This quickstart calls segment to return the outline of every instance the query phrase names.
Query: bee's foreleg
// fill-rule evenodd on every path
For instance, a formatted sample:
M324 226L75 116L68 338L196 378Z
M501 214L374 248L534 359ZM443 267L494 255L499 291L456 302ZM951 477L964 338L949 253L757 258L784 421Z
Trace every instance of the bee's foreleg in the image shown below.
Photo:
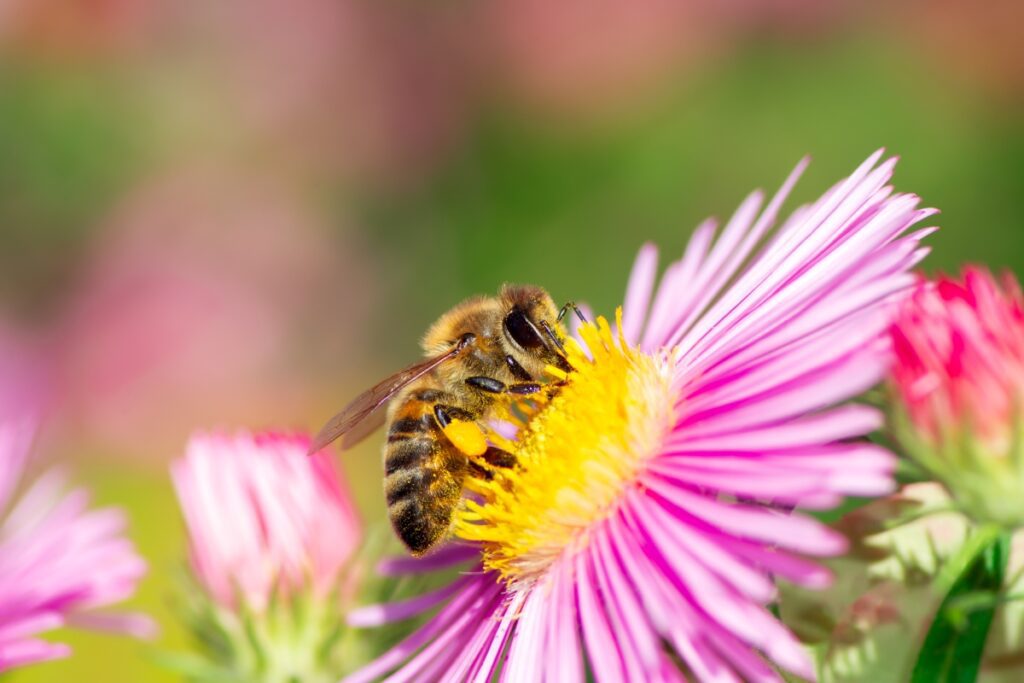
M484 376L475 376L467 379L466 383L475 388L488 393L509 393L523 395L533 394L541 390L543 386L538 383L532 382L517 382L507 385L499 380Z

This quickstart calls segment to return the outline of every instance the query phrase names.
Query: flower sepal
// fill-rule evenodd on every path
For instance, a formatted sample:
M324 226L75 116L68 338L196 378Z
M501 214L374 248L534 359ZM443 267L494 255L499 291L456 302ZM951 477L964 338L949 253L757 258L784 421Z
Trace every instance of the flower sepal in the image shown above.
M340 586L326 595L319 595L316 590L273 587L265 607L257 609L240 599L237 609L230 609L209 598L191 579L182 577L181 619L201 654L193 656L170 653L158 655L159 663L200 683L233 681L249 683L335 683L352 664L367 658L358 651L363 647L345 623L345 613Z
M951 506L980 523L990 523L1009 529L1024 527L1024 446L1024 418L1013 420L1007 439L995 443L967 427L943 428L940 438L935 439L920 432L902 407L896 405L890 410L889 423L904 454L927 470L930 476L942 482L952 497Z

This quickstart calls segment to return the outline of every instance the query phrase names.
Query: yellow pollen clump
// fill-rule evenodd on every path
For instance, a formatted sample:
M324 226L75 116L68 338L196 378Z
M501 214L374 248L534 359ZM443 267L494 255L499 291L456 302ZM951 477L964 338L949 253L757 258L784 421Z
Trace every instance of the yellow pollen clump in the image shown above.
M482 455L487 449L488 445L483 431L477 423L459 420L452 420L443 430L444 434L453 445L465 454L472 456Z
M469 484L480 500L467 499L455 518L455 535L481 544L485 568L499 571L506 582L517 585L532 583L556 558L585 546L589 530L613 511L627 488L634 485L648 457L656 453L673 421L673 393L671 387L671 359L663 354L649 355L629 347L602 317L595 324L583 324L579 333L590 353L572 339L566 340L567 359L574 370L567 375L552 369L552 375L564 383L552 383L551 396L529 404L510 404L502 418L521 425L516 441L491 436L493 443L517 456L517 467L494 470L493 479L473 478Z

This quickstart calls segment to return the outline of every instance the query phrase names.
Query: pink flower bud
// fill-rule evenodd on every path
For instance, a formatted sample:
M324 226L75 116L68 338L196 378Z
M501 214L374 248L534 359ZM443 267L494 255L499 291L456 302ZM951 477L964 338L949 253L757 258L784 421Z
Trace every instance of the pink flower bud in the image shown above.
M943 277L934 282L922 281L903 307L893 329L894 347L897 361L892 373L892 381L915 426L928 440L938 440L947 432L959 432L966 429L995 446L1004 444L1012 425L1021 415L1021 394L1024 389L1024 298L1016 281L1008 274L998 283L987 270L968 266L960 280Z
M355 509L332 461L325 452L307 457L308 436L239 432L232 436L223 434L197 434L190 440L184 457L171 465L173 481L181 504L190 538L192 568L198 581L215 601L228 608L236 608L240 597L249 609L259 612L266 608L274 590L287 595L309 587L320 598L334 590L345 566L360 541L361 532Z

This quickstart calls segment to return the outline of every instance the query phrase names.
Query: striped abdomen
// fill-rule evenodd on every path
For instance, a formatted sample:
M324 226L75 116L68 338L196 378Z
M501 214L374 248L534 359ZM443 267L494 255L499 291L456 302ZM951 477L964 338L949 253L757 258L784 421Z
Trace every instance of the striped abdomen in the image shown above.
M444 393L435 389L410 387L402 397L393 402L389 416L387 441L384 451L385 476L384 485L390 520L398 536L414 554L422 554L443 539L447 534L454 511L460 500L467 464L467 458L445 438L434 416L434 406L445 398Z

